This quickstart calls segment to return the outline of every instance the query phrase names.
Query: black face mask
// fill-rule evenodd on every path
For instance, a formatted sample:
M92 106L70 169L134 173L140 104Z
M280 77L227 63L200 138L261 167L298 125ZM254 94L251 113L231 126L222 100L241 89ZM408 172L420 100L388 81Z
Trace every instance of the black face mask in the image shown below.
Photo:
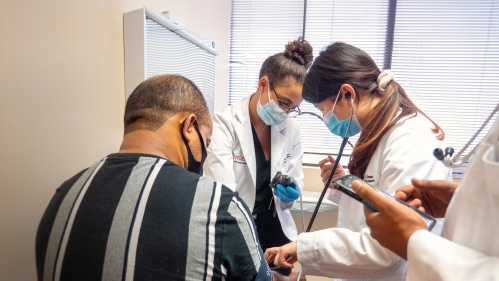
M183 134L182 135L187 151L188 157L188 165L187 170L194 173L201 175L203 174L203 165L207 157L207 153L203 138L200 132L199 126L197 121L195 119L194 124L194 126L197 133L198 133L202 148L202 157L200 162L195 159L190 148L189 144L185 138ZM185 119L182 124L182 128L184 127L185 121Z

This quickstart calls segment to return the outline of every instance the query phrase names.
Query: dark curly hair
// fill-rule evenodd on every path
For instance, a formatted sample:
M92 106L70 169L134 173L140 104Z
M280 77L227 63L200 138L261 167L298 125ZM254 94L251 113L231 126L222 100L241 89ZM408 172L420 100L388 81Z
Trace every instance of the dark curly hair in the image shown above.
M262 65L260 71L259 80L265 75L275 85L277 85L286 78L291 77L295 79L298 83L303 84L307 71L313 60L313 49L309 42L300 37L298 39L288 43L285 47L284 52L269 56Z

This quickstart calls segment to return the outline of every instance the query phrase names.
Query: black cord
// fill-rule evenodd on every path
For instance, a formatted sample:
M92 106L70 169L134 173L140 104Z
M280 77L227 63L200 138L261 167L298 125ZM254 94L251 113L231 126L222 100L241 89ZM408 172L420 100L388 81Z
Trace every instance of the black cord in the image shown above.
M319 209L326 192L329 187L330 184L333 176L338 166L345 147L348 142L351 146L352 145L348 140L348 135L353 117L354 110L353 105L353 98L352 101L352 109L350 118L348 124L347 129L343 138L343 140L332 170L325 185L320 197L315 208L315 209L308 226L305 232L309 232L312 226Z
M348 137L344 137L338 154L336 159L332 170L325 185L314 211L310 220L307 228L305 232L310 232L310 230L312 226L319 209L326 192L328 189L334 174L340 162L341 157L343 153L344 148L348 142Z

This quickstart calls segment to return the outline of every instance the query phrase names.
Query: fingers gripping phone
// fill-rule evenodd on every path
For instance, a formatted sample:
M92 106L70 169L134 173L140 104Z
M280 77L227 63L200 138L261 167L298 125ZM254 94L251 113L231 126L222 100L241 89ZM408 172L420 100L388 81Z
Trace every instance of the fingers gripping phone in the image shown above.
M338 190L342 191L345 194L362 203L374 211L378 212L377 208L373 206L359 196L355 192L351 187L354 180L358 180L363 182L369 186L373 188L379 193L384 196L390 199L406 206L412 209L420 215L425 222L429 231L435 226L436 222L435 218L423 212L422 212L406 203L379 189L373 186L357 177L351 175L347 175L333 180L333 187Z

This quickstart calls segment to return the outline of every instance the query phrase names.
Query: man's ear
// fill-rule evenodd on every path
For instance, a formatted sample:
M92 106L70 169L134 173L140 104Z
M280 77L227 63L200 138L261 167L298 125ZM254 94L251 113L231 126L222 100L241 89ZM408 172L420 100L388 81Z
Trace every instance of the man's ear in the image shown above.
M191 113L191 114L188 115L181 124L181 133L186 141L189 142L191 141L193 131L195 134L194 122L196 119L196 115L195 115Z

